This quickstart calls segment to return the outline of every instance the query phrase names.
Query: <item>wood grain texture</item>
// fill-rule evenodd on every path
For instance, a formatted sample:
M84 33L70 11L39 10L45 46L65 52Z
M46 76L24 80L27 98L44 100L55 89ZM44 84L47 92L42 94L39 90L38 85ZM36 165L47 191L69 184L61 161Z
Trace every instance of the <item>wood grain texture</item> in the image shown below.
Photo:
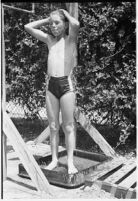
M129 188L136 182L137 178L136 170L131 174L119 184L119 186L127 188Z
M137 166L133 158L132 160L127 161L124 162L122 167L116 170L117 164L118 163L122 161L111 161L109 165L105 164L103 167L103 171L102 169L102 165L101 167L99 166L96 171L92 174L88 175L90 176L86 178L85 183L86 187L88 185L90 186L94 184L96 184L100 187L99 188L104 190L108 192L114 196L114 197L121 198L131 198L135 199L136 197L136 189L131 187L133 186L132 185L136 183L136 170L133 169ZM105 179L99 179L104 176L106 174L107 174L107 178L106 176ZM121 182L118 184L117 185L116 181L120 180ZM110 173L108 177L108 173L111 171L111 175ZM97 171L99 167L100 167L99 171ZM114 172L113 170L114 168L115 170ZM127 174L129 173L130 175Z
M126 165L124 166L109 177L104 181L106 182L115 183L120 180L120 179L126 175L137 166L136 165L136 164L132 162L134 161L131 161Z

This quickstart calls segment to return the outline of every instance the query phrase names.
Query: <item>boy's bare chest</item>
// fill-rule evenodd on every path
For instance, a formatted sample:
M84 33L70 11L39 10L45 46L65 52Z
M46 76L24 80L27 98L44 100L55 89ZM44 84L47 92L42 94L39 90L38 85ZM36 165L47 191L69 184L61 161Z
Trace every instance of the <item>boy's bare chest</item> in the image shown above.
M68 56L68 57L70 56L74 53L73 52L74 47L72 43L68 43L70 42L67 40L61 39L61 40L51 45L51 47L49 49L49 55L50 53L52 57L53 54L53 56L60 57L65 56L63 57Z

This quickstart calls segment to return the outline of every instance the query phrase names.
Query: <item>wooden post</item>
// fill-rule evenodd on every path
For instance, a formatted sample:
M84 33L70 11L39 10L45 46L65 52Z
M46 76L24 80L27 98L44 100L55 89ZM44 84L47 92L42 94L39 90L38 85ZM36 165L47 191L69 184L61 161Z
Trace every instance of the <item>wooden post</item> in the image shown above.
M71 16L72 16L78 20L78 3L66 3L66 7ZM77 58L78 54L77 53L77 43L76 45L75 58L74 63L74 67L77 66L78 63ZM69 28L70 30L70 27Z
M24 167L28 173L29 177L30 176L36 187L39 192L43 192L48 193L52 195L53 194L50 188L49 182L48 181L37 163L32 154L28 149L27 146L20 135L20 134L16 128L6 112L5 111L3 115L4 119L3 124L3 129L5 134L9 139L14 149L22 163L23 163Z
M44 130L37 138L35 138L34 142L35 144L40 143L41 143L47 139L50 135L50 130L49 126L45 129Z
M79 112L81 111L77 108L75 112L75 117L76 119L82 126L93 139L99 146L101 149L105 154L106 155L111 157L115 157L116 155L115 151L113 149L102 136L98 131L98 130L91 125L91 123L82 112Z
M5 58L5 49L4 34L4 9L2 5L2 111L6 111L6 83L5 83L6 72L5 67L6 69ZM2 146L3 164L2 162L3 166L3 181L6 180L7 176L7 155L6 151L7 141L6 137L2 131Z
M78 21L78 3L66 3L66 7L71 16L77 19ZM74 67L76 67L78 63L78 59L77 56L78 58L77 49L77 43L76 41L76 46L74 54ZM74 78L72 74L72 79L74 87L76 85L75 80L75 76ZM75 134L76 132L76 125L75 127ZM76 142L75 143L75 149L76 147ZM76 138L76 136L74 137ZM74 140L76 141L76 139ZM69 28L70 30L70 27Z

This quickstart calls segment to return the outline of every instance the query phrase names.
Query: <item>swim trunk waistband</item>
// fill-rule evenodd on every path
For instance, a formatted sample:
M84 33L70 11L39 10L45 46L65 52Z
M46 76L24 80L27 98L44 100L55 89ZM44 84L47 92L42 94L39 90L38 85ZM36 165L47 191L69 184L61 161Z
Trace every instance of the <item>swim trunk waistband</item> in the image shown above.
M49 79L56 80L54 81L59 80L57 81L68 79L68 76L64 76L60 77L49 76Z

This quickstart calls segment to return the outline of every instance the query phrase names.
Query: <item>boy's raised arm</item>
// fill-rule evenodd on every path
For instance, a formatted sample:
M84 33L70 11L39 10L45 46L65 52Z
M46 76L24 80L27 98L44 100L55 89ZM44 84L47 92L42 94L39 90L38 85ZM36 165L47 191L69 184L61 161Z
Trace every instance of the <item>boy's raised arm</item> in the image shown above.
M69 34L72 38L76 40L77 37L80 24L78 20L71 16L66 10L62 9L59 10L62 10L65 16L68 20L70 25L70 29Z
M38 28L49 23L49 19L50 19L49 17L45 19L39 20L32 22L29 23L24 26L24 27L26 31L37 39L43 42L48 43L49 43L50 38L48 34L43 32L44 31L39 30Z

